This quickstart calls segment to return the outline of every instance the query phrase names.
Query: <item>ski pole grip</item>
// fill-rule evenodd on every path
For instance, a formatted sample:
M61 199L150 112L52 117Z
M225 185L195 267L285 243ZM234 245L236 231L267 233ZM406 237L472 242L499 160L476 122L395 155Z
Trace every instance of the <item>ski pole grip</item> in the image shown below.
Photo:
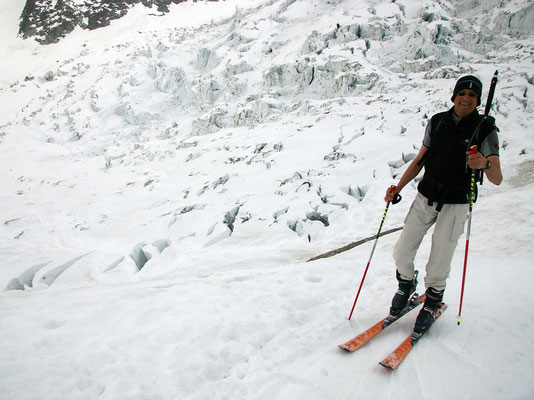
M396 193L393 198L392 203L394 205L398 203L402 200L402 196L398 193ZM396 186L394 185L393 184L390 188L390 190L392 190L396 189Z
M477 145L474 145L470 147L470 154L476 154L478 150L478 149Z

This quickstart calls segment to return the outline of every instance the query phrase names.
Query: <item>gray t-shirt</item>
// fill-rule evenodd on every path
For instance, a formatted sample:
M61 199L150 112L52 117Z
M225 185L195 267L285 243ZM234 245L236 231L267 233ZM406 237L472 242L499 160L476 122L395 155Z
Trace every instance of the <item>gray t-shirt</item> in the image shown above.
M487 137L481 145L481 147L479 150L486 158L492 155L496 155L499 156L499 141L497 131L495 128ZM431 122L430 120L426 127L425 134L423 141L423 145L426 147L431 148L431 134L430 136L431 128ZM452 117L455 124L458 124L461 119L452 112Z

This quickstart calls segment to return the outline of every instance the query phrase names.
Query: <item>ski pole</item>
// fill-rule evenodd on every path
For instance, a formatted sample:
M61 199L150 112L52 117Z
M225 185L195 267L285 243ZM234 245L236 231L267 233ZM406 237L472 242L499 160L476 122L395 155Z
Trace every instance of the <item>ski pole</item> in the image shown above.
M458 326L463 320L461 316L466 276L469 244L471 227L472 217L472 212L474 200L475 180L476 173L473 169L471 173L470 188L470 199L468 213L468 222L466 236L466 240L463 271L462 280L460 300L459 311L457 318ZM476 145L470 147L470 154L475 154L479 148Z
M355 299L348 319L350 320L352 316L354 310L362 288L365 279L377 244L384 222L386 218L390 203L395 204L401 201L402 198L400 194L396 193L392 202L387 202L383 216L377 233L375 241L372 248L370 256L368 261ZM397 187L392 184L391 189L395 189Z
M463 271L462 278L461 293L460 297L459 312L457 318L457 322L458 326L464 320L461 316L466 277L468 255L471 226L474 197L476 174L475 170L472 170L470 184L470 194L468 214L468 223L466 235L466 240ZM484 119L489 115L497 82L498 71L496 70L492 79L485 108ZM470 154L475 154L479 148L475 145L470 147ZM482 121L481 122L475 131L471 139L470 143L477 134Z

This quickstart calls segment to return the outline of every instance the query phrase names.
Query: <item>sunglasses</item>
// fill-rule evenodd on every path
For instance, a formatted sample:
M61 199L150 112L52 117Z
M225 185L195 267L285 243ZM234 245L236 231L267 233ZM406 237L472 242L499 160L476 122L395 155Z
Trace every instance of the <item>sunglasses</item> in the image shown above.
M463 97L467 95L468 96L472 98L474 98L478 97L476 93L471 92L467 94L465 91L461 91L457 93L457 96Z

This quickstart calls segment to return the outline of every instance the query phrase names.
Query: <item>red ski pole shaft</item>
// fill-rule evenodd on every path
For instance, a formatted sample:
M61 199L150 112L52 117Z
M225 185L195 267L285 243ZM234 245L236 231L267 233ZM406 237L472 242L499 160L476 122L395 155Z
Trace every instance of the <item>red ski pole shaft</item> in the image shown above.
M468 251L469 245L469 239L467 239L466 242L465 254L464 259L464 266L462 278L461 292L459 308L459 312L457 318L457 322L459 326L463 319L461 316L463 302L463 298L465 285L467 266Z
M387 202L383 216L374 242L369 259L367 264L360 284L348 319L350 320L352 316L364 282L373 256L377 245L378 240L388 212L389 206L391 202ZM400 195L397 196L393 203L400 201ZM391 186L391 190L395 188L395 186Z

